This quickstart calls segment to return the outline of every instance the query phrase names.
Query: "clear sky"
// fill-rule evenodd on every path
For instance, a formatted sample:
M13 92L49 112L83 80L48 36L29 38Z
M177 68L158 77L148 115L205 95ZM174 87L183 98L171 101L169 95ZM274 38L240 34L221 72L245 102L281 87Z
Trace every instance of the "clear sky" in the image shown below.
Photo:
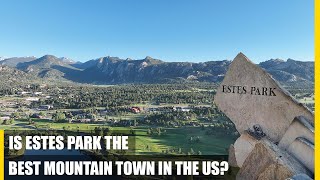
M106 0L6 0L0 0L0 56L10 57L15 56L29 56L33 55L39 57L46 54L51 54L61 57L68 57L75 60L84 61L108 55L122 58L143 59L146 55L168 61L191 61L195 62L212 60L233 59L240 50L253 61L258 62L273 58L305 60L314 60L314 2L310 0L267 0L263 1L251 0Z

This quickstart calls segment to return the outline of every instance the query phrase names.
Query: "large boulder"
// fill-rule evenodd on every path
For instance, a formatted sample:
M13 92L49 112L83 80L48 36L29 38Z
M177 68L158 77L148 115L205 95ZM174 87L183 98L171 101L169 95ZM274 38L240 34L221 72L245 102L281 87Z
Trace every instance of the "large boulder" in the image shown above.
M314 168L313 164L314 160L314 114L305 106L297 101L285 90L265 71L253 63L245 56L240 52L230 65L223 81L217 90L214 100L220 110L226 114L233 122L241 135L236 141L234 145L230 147L229 154L229 162L234 166L240 167L240 171L237 175L237 179L284 179L292 177L297 174L306 174L310 177L313 177Z
M224 112L234 123L240 134L258 124L266 135L274 142L279 142L288 128L294 118L301 115L305 116L312 125L314 124L314 118L312 112L302 104L298 102L285 90L265 71L250 61L246 56L241 53L239 53L232 62L225 76L223 81L217 90L214 101L222 112Z

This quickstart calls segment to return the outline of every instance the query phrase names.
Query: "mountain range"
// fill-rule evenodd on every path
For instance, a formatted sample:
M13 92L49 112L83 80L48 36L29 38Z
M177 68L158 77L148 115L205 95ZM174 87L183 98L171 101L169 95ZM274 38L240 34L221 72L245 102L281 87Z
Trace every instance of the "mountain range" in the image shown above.
M109 56L91 60L82 63L66 58L61 58L51 55L47 55L37 58L32 56L28 57L18 57L5 59L0 61L0 75L2 76L4 69L12 71L16 79L20 78L16 76L26 76L38 79L47 80L64 80L82 83L103 84L139 83L163 83L187 81L214 82L220 82L223 78L231 62L228 60L199 62L201 63L185 62L167 62L147 56L146 58L137 60L127 59L121 59L117 57L111 57ZM267 71L277 80L281 83L301 83L310 85L314 85L314 62L310 61L299 61L291 59L284 60L278 59L271 59L257 64Z

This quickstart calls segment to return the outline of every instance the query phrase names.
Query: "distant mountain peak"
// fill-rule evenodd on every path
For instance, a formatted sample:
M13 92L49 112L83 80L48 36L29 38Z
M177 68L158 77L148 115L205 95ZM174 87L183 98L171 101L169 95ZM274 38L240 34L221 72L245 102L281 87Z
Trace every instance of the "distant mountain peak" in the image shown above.
M45 55L38 59L45 59L43 58L50 59L59 59L57 57L53 55L48 54L46 55Z
M121 61L124 59L121 59L118 57L107 56L101 59L113 62Z
M32 61L19 63L17 66L19 69L27 71L30 69L35 70L33 69L38 69L38 70L47 68L51 68L54 66L58 66L71 67L68 63L53 55L45 55L41 57Z
M65 57L60 57L59 59L64 62L70 64L72 64L77 63L75 61L69 58Z
M298 62L298 60L295 60L291 58L289 58L288 57L287 62Z
M42 65L49 64L55 64L59 65L68 64L64 62L59 58L53 55L45 55L33 61L27 63L23 63L26 65L35 65L41 63Z
M152 60L155 59L150 56L147 56L143 59L146 60Z
M282 59L278 58L274 59L272 59L266 61L279 62L286 62Z
M164 63L164 61L150 57L151 56L147 56L142 60L148 64L157 64Z

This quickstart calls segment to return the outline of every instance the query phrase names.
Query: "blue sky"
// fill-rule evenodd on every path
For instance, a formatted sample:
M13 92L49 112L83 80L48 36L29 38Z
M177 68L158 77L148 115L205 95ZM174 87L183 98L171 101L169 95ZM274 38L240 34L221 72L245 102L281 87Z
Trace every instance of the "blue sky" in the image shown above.
M51 54L61 57L68 57L76 60L84 61L108 55L123 58L143 59L147 55L167 61L191 61L195 62L212 60L233 59L240 50L252 60L258 62L273 58L308 60L314 60L314 2L310 0L267 0L263 1L251 0L127 0L32 0L25 1L9 0L0 0L0 56L10 57L15 56L41 56L47 54Z

